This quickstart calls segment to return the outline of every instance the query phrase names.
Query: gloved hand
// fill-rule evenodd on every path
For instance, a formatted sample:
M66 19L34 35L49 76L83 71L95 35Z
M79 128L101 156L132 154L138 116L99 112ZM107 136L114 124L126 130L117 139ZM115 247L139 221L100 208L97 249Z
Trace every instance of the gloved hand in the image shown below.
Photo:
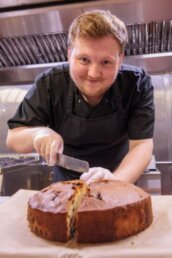
M100 167L92 167L94 168L90 168L88 172L82 174L80 178L80 179L84 181L88 184L89 184L97 180L105 179L114 180L115 180L115 177L113 173L112 173L107 169Z
M36 152L42 156L46 161L48 165L54 165L56 161L56 155L57 153L61 153L63 152L63 148L64 146L62 137L50 128L43 127L39 129L33 134L33 146Z

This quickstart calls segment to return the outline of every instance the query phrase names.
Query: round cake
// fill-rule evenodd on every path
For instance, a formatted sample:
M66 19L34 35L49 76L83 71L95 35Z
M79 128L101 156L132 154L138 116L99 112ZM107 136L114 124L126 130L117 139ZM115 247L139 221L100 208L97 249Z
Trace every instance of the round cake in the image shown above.
M152 223L153 217L152 211L151 196L140 188L132 184L123 181L109 180L104 180L95 182L87 186L82 180L74 180L55 183L33 195L28 202L28 220L31 231L44 238L55 241L66 242L73 237L80 243L106 242L124 238L140 232L147 228Z

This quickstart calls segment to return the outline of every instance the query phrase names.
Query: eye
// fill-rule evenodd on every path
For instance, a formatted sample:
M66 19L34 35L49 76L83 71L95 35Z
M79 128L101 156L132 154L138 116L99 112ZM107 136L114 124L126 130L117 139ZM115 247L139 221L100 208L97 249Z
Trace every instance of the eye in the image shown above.
M104 66L108 66L112 65L112 61L107 59L105 61L104 59L102 63Z
M88 64L89 63L89 59L86 57L79 57L79 61L83 64Z

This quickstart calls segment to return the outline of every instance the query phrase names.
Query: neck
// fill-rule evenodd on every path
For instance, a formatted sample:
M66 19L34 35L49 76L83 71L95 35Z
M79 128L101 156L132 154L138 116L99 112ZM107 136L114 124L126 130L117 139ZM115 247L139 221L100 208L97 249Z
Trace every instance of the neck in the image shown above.
M98 96L100 97L94 97L86 96L82 94L83 97L88 104L89 102L89 105L93 107L99 104L102 99L104 95Z

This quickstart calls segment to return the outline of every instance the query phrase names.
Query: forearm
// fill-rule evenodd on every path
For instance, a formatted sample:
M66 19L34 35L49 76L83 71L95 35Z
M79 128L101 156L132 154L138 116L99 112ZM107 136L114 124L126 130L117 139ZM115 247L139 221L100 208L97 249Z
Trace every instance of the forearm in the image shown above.
M33 143L33 137L39 129L45 128L43 127L19 127L17 128L8 130L7 138L6 143L7 147L12 150L19 153L28 153L33 151L34 150Z
M62 137L56 132L53 130L47 127L21 127L19 128L13 129L8 131L8 134L6 143L9 148L17 152L22 153L28 153L33 151L34 150L35 151L44 158L49 165L54 165L56 161L57 157L56 153L62 153L63 151L64 146Z
M153 143L152 139L145 139L147 140L130 141L129 150L129 151L120 164L114 172L114 175L116 179L127 181L133 183L135 183L137 180L141 175L148 165L152 157Z

